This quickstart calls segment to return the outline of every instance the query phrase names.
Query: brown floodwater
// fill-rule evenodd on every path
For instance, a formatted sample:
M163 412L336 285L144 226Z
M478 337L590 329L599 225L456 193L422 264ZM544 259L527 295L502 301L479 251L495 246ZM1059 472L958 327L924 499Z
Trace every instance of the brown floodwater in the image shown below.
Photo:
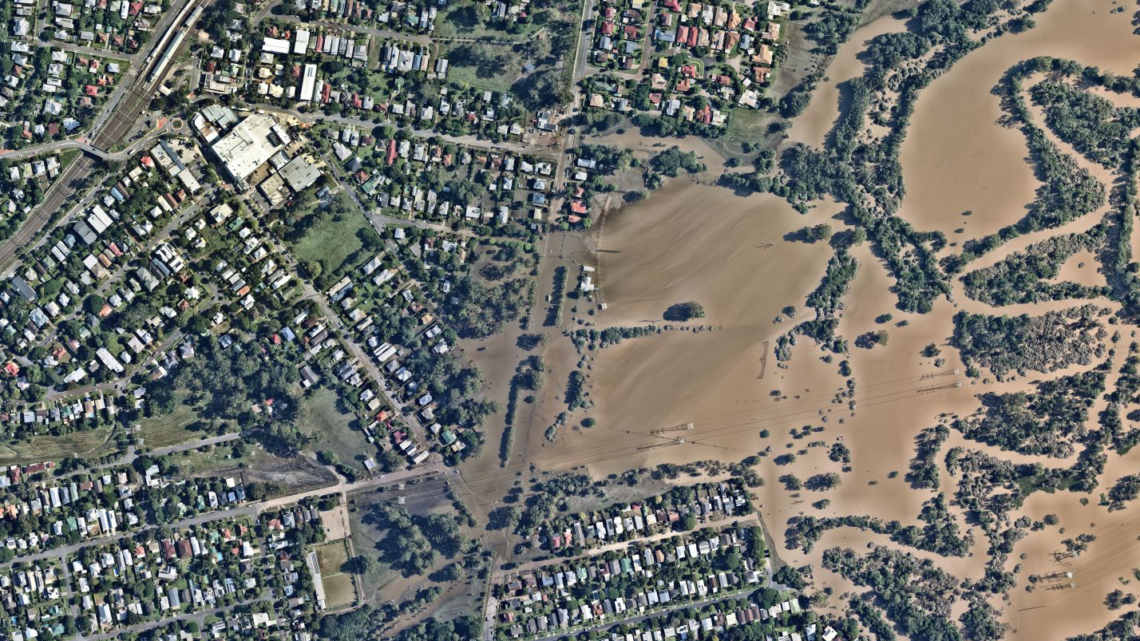
M983 237L1022 218L1038 184L1026 159L1027 150L1022 133L996 124L1001 115L998 97L990 92L1004 72L1019 61L1045 55L1074 60L1120 74L1130 74L1140 58L1131 24L1131 12L1109 13L1116 5L1110 0L1077 0L1053 3L1045 13L1036 17L1037 27L1021 34L1001 36L965 57L921 93L901 152L907 195L900 213L922 230L939 230L954 238L953 230L968 223L968 237Z
M866 48L868 41L882 34L898 32L905 30L905 22L889 16L880 17L867 24L860 25L840 48L827 70L825 77L817 86L807 109L793 120L793 126L789 131L789 140L815 146L821 146L839 115L840 90L839 85L865 72L866 66L858 57Z
M598 477L636 467L711 459L733 461L767 451L758 468L767 483L756 491L760 510L784 561L814 567L818 586L837 590L827 606L843 612L839 593L858 588L820 567L821 550L837 545L863 550L869 543L891 544L888 538L843 528L826 534L811 553L781 549L788 520L799 515L869 515L917 525L920 508L936 492L913 490L904 479L920 430L938 424L940 417L969 415L979 409L979 393L1029 391L1032 383L1089 369L1082 366L1000 382L965 378L959 353L949 345L955 313L964 309L978 313L1037 314L1074 305L1064 301L995 309L967 298L955 281L952 300L939 300L929 315L908 314L895 309L894 279L867 245L851 250L861 267L845 298L838 333L853 343L849 356L829 358L811 340L800 337L789 366L781 366L773 355L776 339L812 313L803 304L824 273L831 248L784 239L792 231L823 222L842 230L839 204L822 203L803 216L774 196L737 197L724 190L676 178L642 202L612 210L586 234L561 236L544 247L543 282L556 265L569 267L569 289L581 264L592 266L599 290L592 299L567 299L560 330L662 324L664 310L676 303L695 300L705 308L707 317L687 324L705 329L670 331L579 354L563 335L540 350L547 366L547 384L519 409L514 464L503 471L486 464L465 479L481 511L491 507L525 464L546 470L583 469ZM1130 73L1140 55L1128 13L1110 14L1111 0L1072 0L1054 3L1029 33L999 38L967 56L921 95L902 157L908 193L901 214L921 229L942 230L954 241L984 236L1021 218L1037 187L1021 133L998 126L999 106L990 89L1014 62L1040 54L1066 57L1118 73ZM1055 528L1033 533L1017 545L1006 568L1024 564L1008 603L993 600L1014 629L1007 638L1030 641L1059 639L1097 629L1117 615L1103 607L1104 595L1116 587L1135 592L1140 585L1130 568L1140 568L1140 504L1112 514L1093 497L1083 506L1078 495L1037 493L1015 515L1059 514L1065 535ZM792 139L818 145L837 115L838 84L861 71L857 55L870 37L902 28L887 17L863 26L840 52L812 104L791 130ZM1099 538L1073 566L1076 589L1023 591L1029 573L1047 574L1062 539L1092 531ZM826 491L786 491L779 479L787 473L803 479L840 468L827 457L828 446L840 439L850 448L852 461L839 486ZM542 433L565 408L566 381L574 368L587 372L590 408L571 412L553 444ZM948 559L916 551L963 580L984 576L987 542L978 530L970 556ZM1053 234L1079 232L1097 223L1104 212L1096 212L1051 232L1018 238L972 264L984 268ZM941 491L952 497L957 482L946 471L942 456L953 446L973 448L1022 464L1039 460L971 442L954 432L936 459L941 471ZM1080 252L1065 262L1056 280L1103 284L1093 254ZM485 361L498 394L514 365L507 345L489 344L475 359ZM628 132L602 141L623 145L643 157L660 150L659 141ZM1136 470L1140 452L1110 459L1100 487ZM855 336L886 329L890 342L868 349L853 346ZM720 156L696 140L677 141L718 169ZM853 398L836 396L847 389L839 361L846 358L856 383ZM799 308L797 318L773 322L788 304ZM652 432L692 422L691 432ZM931 343L942 351L936 359L921 354ZM972 531L956 508L952 512L963 532ZM779 454L795 454L794 462L776 465ZM1073 464L1075 457L1043 462L1057 466ZM1103 181L1112 177L1082 160ZM580 426L586 416L597 421L593 428ZM541 281L539 299L550 289Z

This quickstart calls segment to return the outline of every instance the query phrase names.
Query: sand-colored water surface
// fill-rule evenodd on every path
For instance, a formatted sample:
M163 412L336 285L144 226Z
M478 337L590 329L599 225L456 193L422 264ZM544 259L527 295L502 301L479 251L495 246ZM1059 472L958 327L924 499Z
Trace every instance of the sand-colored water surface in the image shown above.
M858 56L865 51L868 42L879 35L903 31L906 25L904 21L898 20L888 15L859 26L841 47L829 66L825 77L817 86L807 109L793 120L793 126L789 132L789 140L815 146L821 145L839 116L841 95L840 88L841 84L864 73L866 67Z
M1027 150L1022 133L996 124L1002 114L998 97L990 92L1003 74L1015 63L1041 55L1069 59L1119 74L1130 74L1137 63L1137 45L1129 13L1109 13L1115 6L1111 0L1082 0L1054 3L1045 13L1036 17L1037 27L1021 34L1006 34L971 53L921 92L901 154L907 194L900 214L922 230L939 230L954 238L954 229L967 225L967 237L978 239L1022 218L1038 184L1026 159Z
M566 266L571 290L581 265L591 266L597 293L568 299L553 341L536 351L545 361L547 384L517 412L514 464L500 471L484 461L465 470L467 485L488 509L526 464L542 470L582 469L598 478L638 467L712 459L735 461L764 452L757 469L766 483L756 491L759 508L782 561L814 567L816 589L835 589L825 608L843 613L842 592L861 590L821 567L821 552L836 545L862 551L870 544L893 545L889 537L845 528L828 531L811 552L784 548L784 534L794 517L864 515L918 526L923 504L941 492L951 501L958 486L943 460L950 447L973 449L1019 464L1074 465L1078 456L1045 460L970 441L954 430L935 459L942 480L938 490L915 490L905 479L919 431L978 411L980 394L1033 391L1032 383L1089 370L1077 364L1049 374L1033 373L997 383L986 375L968 379L960 354L950 344L957 312L1035 315L1080 304L1071 300L996 308L968 299L955 278L950 300L940 299L928 315L899 312L892 276L868 243L850 249L860 268L843 300L837 333L849 342L848 354L834 354L799 336L787 364L775 358L776 340L813 313L804 302L821 279L833 250L828 244L794 241L795 231L824 222L842 231L841 204L818 203L804 215L771 194L742 198L706 184L709 174L690 179L674 179L639 203L612 207L588 232L556 234L545 244L539 298L550 292L551 271ZM958 253L962 242L990 234L1021 219L1038 186L1021 132L996 124L1003 113L991 89L1011 66L1032 56L1049 55L1127 75L1140 60L1140 39L1134 37L1129 13L1112 13L1112 0L1070 0L1053 3L1028 33L1003 35L971 53L921 93L901 154L907 193L899 214L922 230L942 230ZM1031 533L1013 549L1006 570L1022 565L1008 600L992 599L1012 628L1006 638L1029 641L1057 640L1098 629L1120 614L1103 607L1104 595L1117 587L1140 594L1132 568L1140 568L1140 503L1110 514L1094 495L1034 493L1012 517L1058 515L1062 525ZM840 50L807 111L794 121L789 140L819 146L839 114L841 84L864 70L858 56L875 35L902 30L904 24L888 16L863 25ZM576 350L564 331L661 325L668 306L685 301L700 302L707 315L671 331L626 340L599 350ZM959 506L950 506L955 524L976 539L968 554L950 558L902 547L965 581L984 577L989 543L979 526L967 522ZM1099 536L1086 553L1066 566L1077 575L1073 589L1025 591L1029 575L1055 571L1061 542L1084 531ZM702 156L712 175L723 169L723 159L701 141L646 139L631 131L597 140L629 148L643 158L673 144ZM1085 231L1100 221L1107 207L1056 229L1021 236L971 263L971 269L989 266L1052 235ZM784 482L841 469L827 452L838 441L850 448L851 462L837 487L821 491L787 489ZM1096 254L1082 250L1065 261L1054 281L1105 285ZM515 362L506 339L481 343L499 395ZM1112 457L1098 484L1104 491L1123 475L1135 473L1140 454ZM587 408L567 410L567 379L575 369L586 375ZM890 341L870 348L854 345L860 334L885 331ZM1111 172L1079 159L1105 186L1113 184ZM1131 338L1124 327L1114 344L1120 361ZM548 440L545 431L564 412L569 420ZM774 322L787 305L797 307L796 317ZM1132 97L1113 96L1114 105L1135 106ZM1101 398L1090 411L1091 422L1108 402ZM660 430L690 423L694 428L680 433ZM1062 153L1076 153L1047 131ZM1100 297L1094 303L1116 310L1120 305Z
M722 189L674 181L642 203L627 207L607 217L597 228L596 266L602 299L608 307L597 319L602 326L619 326L660 321L667 306L692 299L704 305L709 316L701 322L719 327L745 325L769 327L782 306L803 304L806 293L821 279L830 250L825 243L809 244L784 240L784 236L815 223L839 224L830 219L842 209L836 205L824 205L802 216L776 196L764 195L740 198Z

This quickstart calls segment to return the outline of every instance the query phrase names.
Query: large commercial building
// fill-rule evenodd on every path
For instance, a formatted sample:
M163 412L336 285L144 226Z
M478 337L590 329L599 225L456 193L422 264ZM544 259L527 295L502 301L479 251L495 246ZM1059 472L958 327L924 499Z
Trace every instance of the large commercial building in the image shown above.
M298 156L285 165L279 172L284 180L294 192L299 192L313 185L320 177L321 173L319 169L314 166L304 157Z
M277 124L273 117L263 114L254 114L244 119L222 138L215 142L211 148L226 172L238 187L243 190L248 188L247 179L283 147L272 130Z

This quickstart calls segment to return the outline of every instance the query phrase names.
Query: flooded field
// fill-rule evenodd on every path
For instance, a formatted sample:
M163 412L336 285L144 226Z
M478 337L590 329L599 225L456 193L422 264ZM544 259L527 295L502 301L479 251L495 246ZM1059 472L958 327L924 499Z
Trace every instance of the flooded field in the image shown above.
M1034 391L1033 383L1089 370L1080 365L996 382L988 372L972 378L951 339L958 312L1037 315L1074 306L1073 300L998 308L967 298L958 279L927 315L899 311L894 278L868 242L850 248L859 268L839 308L837 334L849 342L846 354L824 351L807 336L798 336L787 363L776 360L778 338L815 313L804 305L834 252L827 242L797 241L796 231L821 223L843 232L842 204L818 201L803 215L775 195L740 197L706 183L725 168L722 156L699 139L647 139L629 131L595 141L623 146L644 159L673 144L698 154L710 170L690 180L672 179L640 203L611 207L588 231L555 233L545 242L532 330L547 332L550 341L532 353L542 357L546 383L518 405L510 460L504 465L490 455L464 467L464 480L475 511L484 513L529 472L588 471L596 478L636 468L710 460L736 462L761 453L756 501L782 562L813 566L817 588L835 590L824 608L843 613L842 593L864 591L821 567L821 551L835 545L862 551L872 544L904 549L965 581L986 578L990 540L954 501L959 481L944 461L950 448L977 451L1019 465L1044 460L968 440L954 429L933 460L941 478L937 489L915 489L907 479L920 431L979 412L982 394ZM1027 33L1003 35L968 55L921 93L901 155L907 192L899 214L921 230L942 231L952 244L942 255L959 252L964 241L990 235L1022 218L1040 185L1028 160L1024 133L997 124L1003 113L992 88L1012 65L1038 55L1062 57L1119 74L1131 74L1140 56L1130 17L1109 0L1055 2ZM1010 628L1005 638L1028 641L1058 639L1098 629L1120 614L1104 607L1105 595L1116 588L1140 595L1140 506L1112 512L1097 497L1118 479L1135 472L1140 453L1112 454L1093 494L1037 491L1010 514L1040 521L1053 514L1060 523L1035 530L1015 545L1003 570L1017 573L1007 599L990 599ZM950 503L949 518L972 542L963 556L947 557L892 542L889 536L847 527L828 530L811 551L785 546L785 534L798 517L866 516L920 527L924 505L941 493ZM843 103L842 84L865 70L858 56L874 36L903 30L904 22L885 15L866 22L839 50L809 107L792 125L790 141L823 145ZM463 347L487 374L488 390L501 403L520 357L511 350L517 331L508 336ZM988 267L1053 235L1088 231L1110 210L1106 207L1056 229L1020 236L976 260L970 269ZM1096 253L1085 249L1065 259L1053 281L1106 286ZM620 330L633 335L650 325L664 329L604 346L590 345L582 330ZM692 301L702 306L705 316L682 323L664 320L669 306ZM1085 532L1098 537L1079 558L1057 559L1066 541ZM826 489L800 487L801 480L842 469L839 484ZM1038 580L1062 569L1076 575L1071 589ZM1082 158L1077 162L1107 186L1114 182L1112 173ZM584 266L598 290L574 293ZM1123 333L1105 341L1123 355L1133 337ZM1060 469L1079 463L1075 454L1043 461ZM540 328L548 307L561 303L559 321ZM841 442L851 458L839 465L829 450ZM558 270L566 270L566 298L552 286ZM1136 99L1101 93L1120 106L1137 106ZM500 553L515 543L506 533L492 543ZM1108 402L1099 397L1089 412L1093 423ZM1045 132L1063 153L1076 155L1070 146ZM1116 311L1121 305L1102 297L1094 303ZM962 600L952 607L955 618L969 607ZM489 452L500 444L489 436Z
M660 321L667 306L693 299L704 306L708 316L700 322L720 328L743 325L768 328L770 334L779 332L771 323L785 305L802 305L807 292L820 278L830 251L825 243L810 244L785 240L784 236L810 225L829 222L841 209L837 206L822 206L802 216L780 199L770 195L741 198L721 189L674 181L645 201L608 215L595 233L596 253L594 258L601 299L608 308L597 317L600 326L621 326Z
M829 66L825 77L819 84L807 109L793 120L793 126L789 134L789 140L815 146L821 145L840 114L841 91L839 85L865 72L866 68L859 56L866 48L867 42L879 35L905 30L905 22L887 15L861 25L841 47Z
M923 230L938 230L957 240L954 229L965 228L968 239L989 235L1021 218L1038 185L1026 158L1027 148L1021 132L1003 127L997 123L1002 114L998 97L990 92L1003 74L1014 64L1040 55L1066 58L1113 73L1130 75L1138 60L1129 12L1110 13L1116 5L1110 0L1081 0L1055 3L1043 14L1035 17L1036 27L1024 33L1004 35L965 57L921 93L900 157L908 194L900 214Z

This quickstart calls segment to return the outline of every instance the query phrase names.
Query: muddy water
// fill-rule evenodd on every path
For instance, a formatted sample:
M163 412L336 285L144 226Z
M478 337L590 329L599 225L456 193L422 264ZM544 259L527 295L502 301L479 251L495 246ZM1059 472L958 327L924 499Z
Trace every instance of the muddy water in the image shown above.
M646 158L659 153L670 147L675 146L679 147L682 151L695 153L703 164L707 166L710 175L717 176L724 170L724 158L703 140L693 136L673 139L651 138L642 137L635 131L627 131L621 134L615 133L590 140L593 144L616 145L629 150L639 157Z
M1098 272L1098 264L1096 256L1092 251L1084 250L1068 258L1058 271L1057 277L1049 282L1073 282L1088 286L1103 286L1107 284L1104 275Z
M785 234L824 221L839 229L837 205L822 205L803 217L774 197L739 198L715 188L675 179L648 199L610 214L574 250L554 249L549 260L594 265L604 311L584 300L566 301L564 329L659 324L668 305L690 300L703 304L708 316L697 323L713 330L668 332L584 354L591 409L574 412L553 444L542 433L563 410L566 380L582 358L563 336L543 348L548 381L533 403L520 406L515 458L543 469L586 468L597 477L635 467L714 458L730 462L768 450L758 469L767 482L758 492L759 508L784 560L815 566L817 580L841 592L853 586L819 567L820 551L836 544L863 550L868 543L889 544L887 538L845 529L827 533L812 553L781 549L788 520L798 515L870 515L914 525L922 505L934 492L912 490L903 478L914 453L914 436L944 415L967 415L979 409L978 393L1022 391L1030 387L1026 378L998 384L963 378L958 353L948 345L955 313L964 308L991 314L994 310L965 298L956 284L954 302L940 300L929 315L911 315L894 310L893 279L867 246L852 250L861 267L845 301L838 332L852 342L860 333L887 329L890 343L869 349L853 347L847 357L856 385L854 410L835 394L847 388L836 357L829 362L809 338L798 341L790 368L780 368L772 352L776 338L805 317L804 300L821 278L831 249L784 240ZM1111 14L1108 0L1072 0L1054 3L1031 33L1000 38L971 54L923 93L902 156L909 194L902 213L921 229L940 229L955 239L983 236L1020 218L1037 185L1026 161L1023 137L994 125L1001 112L990 88L1010 65L1031 55L1057 55L1125 74L1140 59L1127 14ZM1036 494L1022 509L1035 520L1056 512L1067 529L1033 533L1016 547L1009 564L1026 564L1009 604L1000 604L1014 628L1011 640L1059 639L1096 629L1117 615L1102 607L1104 595L1116 587L1136 591L1140 583L1122 584L1140 564L1140 502L1112 515L1095 503L1080 505L1077 494ZM1023 592L1027 573L1043 573L1052 563L1050 552L1081 531L1101 537L1075 565L1080 587L1072 591ZM839 471L825 447L841 438L852 451L852 463L838 487L822 492L786 492L779 478ZM979 534L971 556L948 560L917 552L960 578L979 578L984 572L986 541ZM836 113L814 103L792 132L821 141ZM1083 252L1068 259L1057 280L1102 283L1091 255ZM489 508L512 481L515 467L488 481L469 479L482 508ZM1033 459L970 443L954 433L938 458L944 493L956 489L941 460L951 446L966 446L1021 463ZM1105 489L1140 463L1140 448L1125 458L1111 460L1100 484ZM859 45L844 50L831 73L835 84L857 72ZM982 267L1049 235L1015 240L974 264ZM654 142L627 135L604 140L650 154ZM1059 302L1000 310L1036 314L1074 304ZM772 322L786 304L802 308L797 321ZM891 20L879 20L858 33L855 42L877 29L890 30ZM1088 228L1100 217L1095 214L1073 222L1064 232ZM690 422L694 430L653 435L653 431ZM920 353L930 343L941 348L940 363ZM683 142L715 166L714 152ZM776 465L778 454L796 454L793 463ZM1051 378L1088 368L1075 367L1035 379ZM593 428L579 426L586 416L597 420ZM808 437L793 435L807 425L814 430ZM970 529L955 509L960 528Z
M597 226L597 280L607 309L598 316L600 325L618 326L662 321L662 314L669 305L691 300L701 303L709 316L700 322L720 327L746 325L765 328L755 337L760 340L777 331L771 324L783 306L802 306L807 293L820 280L830 250L823 242L814 245L785 240L784 236L807 226L825 222L838 227L831 218L841 210L834 203L811 210L806 216L798 214L787 203L769 194L740 198L725 190L676 180L642 203L620 210Z
M806 110L792 121L793 126L789 133L789 140L819 147L839 116L840 84L864 73L866 67L858 57L866 48L868 41L882 34L899 32L905 29L905 22L886 15L868 23L860 26L842 46L827 69L825 79L819 83Z
M585 465L613 460L628 468L627 458L648 460L653 451L641 449L651 431L667 425L708 420L708 426L722 429L734 422L733 411L747 416L781 379L770 353L776 337L790 327L772 322L787 304L803 308L805 298L822 276L830 250L824 243L813 245L785 240L784 236L805 226L829 221L840 210L836 204L821 205L803 216L772 196L737 197L721 189L675 179L645 201L611 214L594 228L590 244L596 248L591 260L600 289L596 299L607 307L590 317L586 300L566 301L572 327L612 327L663 323L663 314L670 305L691 300L702 303L708 316L691 324L713 329L700 332L681 330L629 341L597 352L587 352L588 391L596 407L572 415L571 425L560 431L557 444L547 442L542 433L566 407L563 397L568 376L581 357L561 338L545 350L549 384L542 390L538 403L525 408L529 435L527 458L542 465ZM717 442L684 449L686 458L742 458L754 451ZM586 414L598 422L593 428L574 428Z
M1036 17L1037 27L1025 33L1000 37L962 59L946 74L932 83L921 93L901 155L908 195L900 213L922 230L939 230L954 238L953 230L968 223L968 238L987 235L1022 218L1038 184L1025 160L1027 150L1021 133L995 124L1001 114L998 98L990 93L1002 74L1021 60L1044 55L1070 59L1120 74L1129 74L1140 58L1129 12L1109 14L1116 5L1110 0L1080 0L1053 3L1044 14Z

